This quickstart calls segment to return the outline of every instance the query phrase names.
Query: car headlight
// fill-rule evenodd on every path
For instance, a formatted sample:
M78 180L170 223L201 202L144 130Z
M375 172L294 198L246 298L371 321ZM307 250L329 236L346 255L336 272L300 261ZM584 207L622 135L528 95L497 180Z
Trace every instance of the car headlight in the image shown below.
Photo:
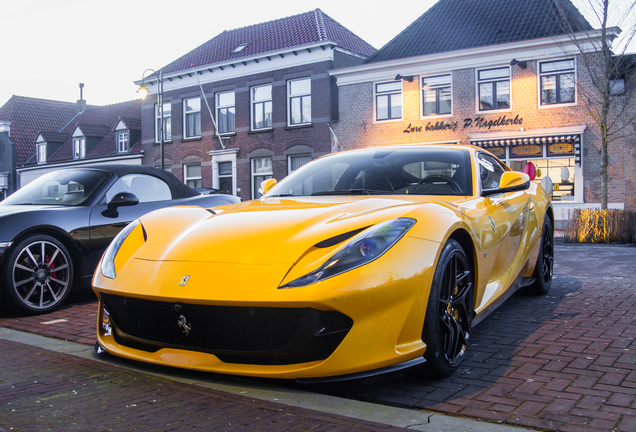
M380 223L369 228L357 235L346 245L317 269L279 288L293 288L306 286L351 270L369 263L377 259L390 249L415 223L415 219L405 218L399 218Z
M106 250L102 258L100 267L103 275L108 278L114 279L116 276L115 259L124 242L133 231L139 226L143 232L144 242L146 236L140 221L136 220L129 224L122 230L117 235L110 244Z

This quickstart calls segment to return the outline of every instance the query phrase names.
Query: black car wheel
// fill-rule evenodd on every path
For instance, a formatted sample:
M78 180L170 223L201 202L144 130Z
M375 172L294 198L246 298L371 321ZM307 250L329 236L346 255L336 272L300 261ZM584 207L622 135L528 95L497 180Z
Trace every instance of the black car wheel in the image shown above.
M530 293L537 295L544 295L550 290L553 274L554 250L554 233L551 219L546 215L544 220L541 243L536 265L533 275L534 279L534 283L530 287Z
M3 298L11 306L19 311L34 314L49 312L61 305L66 299L72 289L73 281L73 266L71 255L63 244L54 238L47 235L32 235L17 243L11 250L5 260L5 268L2 269L4 294Z
M473 314L474 275L473 270L461 245L456 241L451 239L445 245L440 256L433 280L426 313L422 337L427 346L424 356L426 360L425 371L438 376L449 376L455 372L464 356L467 347L471 329Z

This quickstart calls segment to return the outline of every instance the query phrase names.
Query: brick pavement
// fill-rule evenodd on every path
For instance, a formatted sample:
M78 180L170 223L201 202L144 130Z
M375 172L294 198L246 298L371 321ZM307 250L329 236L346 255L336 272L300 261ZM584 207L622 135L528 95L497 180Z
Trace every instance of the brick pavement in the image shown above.
M398 406L415 408L546 430L588 432L613 431L636 431L636 283L632 276L636 263L636 247L557 245L554 283L549 295L535 298L518 293L476 327L472 337L468 355L457 374L445 379L422 379L410 375L369 386L359 383L327 389L327 393Z
M115 430L119 432L165 431L308 431L341 432L347 431L374 432L399 432L407 429L260 400L196 386L184 385L172 380L106 364L0 339L0 422L0 431L10 430L17 431L102 432Z
M636 429L636 358L634 354L636 329L636 283L632 277L636 262L636 248L615 246L587 246L557 244L554 285L548 296L531 297L520 294L514 296L476 328L473 334L468 356L457 374L447 379L422 378L409 375L384 379L315 387L318 392L384 404L443 413L544 430L593 432L608 431L630 432ZM41 317L14 317L0 316L0 326L17 329L89 344L94 342L96 303L89 294L64 309Z

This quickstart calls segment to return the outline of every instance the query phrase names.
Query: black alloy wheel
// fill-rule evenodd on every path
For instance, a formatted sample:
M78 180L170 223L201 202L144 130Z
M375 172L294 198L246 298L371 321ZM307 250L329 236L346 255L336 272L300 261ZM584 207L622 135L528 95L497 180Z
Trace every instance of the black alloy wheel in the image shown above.
M49 312L60 306L67 298L72 288L73 282L73 263L70 254L64 245L56 239L47 235L32 235L17 243L10 251L5 262L5 266L2 270L3 276L2 284L4 291L3 297L13 309L23 313L32 314L37 314Z
M537 295L543 295L550 291L553 275L554 251L554 233L552 223L549 216L545 215L542 232L541 243L536 265L533 274L534 282L530 287L530 293Z
M456 371L464 356L468 345L472 323L474 299L474 272L462 247L457 241L451 239L446 244L443 249L435 271L427 308L422 336L427 346L424 356L426 360L425 371L438 376L450 376Z

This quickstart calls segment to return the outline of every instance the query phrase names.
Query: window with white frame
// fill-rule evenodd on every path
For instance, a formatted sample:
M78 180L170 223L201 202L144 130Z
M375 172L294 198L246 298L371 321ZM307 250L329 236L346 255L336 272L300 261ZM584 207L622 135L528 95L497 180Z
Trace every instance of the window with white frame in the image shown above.
M305 164L311 161L311 155L288 155L288 174L289 174L296 170Z
M85 137L80 137L82 138L74 138L73 141L73 158L76 159L81 159L85 158L86 152L85 141Z
M118 153L125 153L129 151L129 135L128 131L124 131L122 132L118 132L117 135L117 149Z
M189 186L193 188L198 188L202 187L202 171L200 163L192 163L190 164L184 164L184 183Z
M260 158L254 158L251 160L252 180L252 199L260 198L261 194L258 191L262 182L267 179L273 178L272 163L272 157L262 157Z
M540 83L541 105L551 105L571 103L575 103L575 63L573 59L567 59L558 61L540 62Z
M251 101L252 125L251 129L254 130L267 129L272 127L272 85L270 84L256 86L251 88Z
M510 73L510 67L506 67L487 69L478 71L478 87L479 111L483 111L507 109L511 108Z
M47 159L47 142L37 143L37 163L40 164L46 163Z
M168 103L163 103L163 141L171 141L171 103L167 102ZM160 125L162 124L160 119L161 115L158 104L155 104L155 142L161 142L161 132Z
M217 114L216 118L218 130L219 133L235 133L235 91L228 91L226 92L221 92L216 94L216 110Z
M428 77L422 77L422 89L423 113L425 116L432 115L442 115L451 114L452 110L451 74L436 76Z
M230 161L218 162L218 178L219 182L218 185L218 189L224 192L228 193L233 194L233 183L234 185L232 162Z
M391 81L393 82L378 83L374 86L376 110L376 120L379 121L398 119L402 117L402 81Z
M192 138L197 138L201 136L201 99L198 97L194 98L183 99L183 117L184 137L185 139Z
M289 126L311 124L311 78L305 78L288 81L288 122Z

